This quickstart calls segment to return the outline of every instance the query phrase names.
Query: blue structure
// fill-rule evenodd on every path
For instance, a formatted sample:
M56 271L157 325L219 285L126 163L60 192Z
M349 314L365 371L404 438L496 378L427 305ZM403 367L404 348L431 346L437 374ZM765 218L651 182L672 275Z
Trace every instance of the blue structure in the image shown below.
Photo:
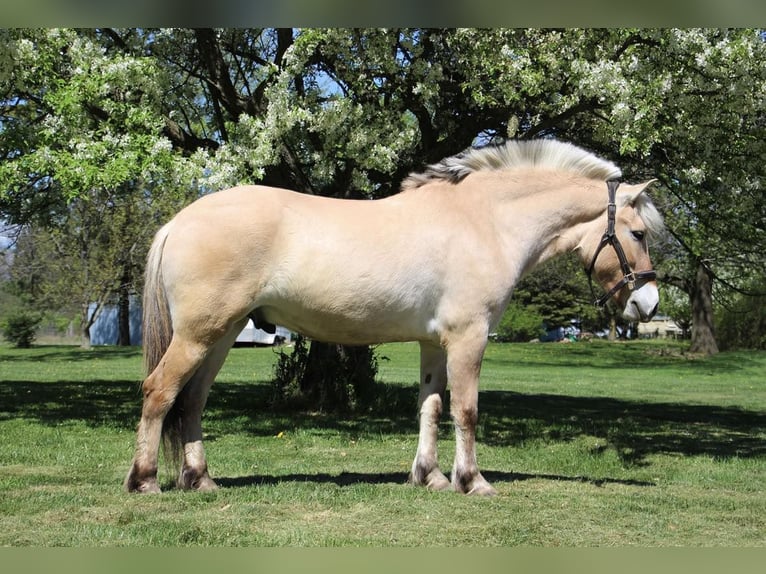
M119 310L117 305L105 305L94 322L90 329L90 339L92 345L117 345L119 338ZM138 346L142 344L141 306L139 298L131 297L130 302L130 312L129 316L130 328L130 344ZM95 312L96 306L95 302L90 304L88 312L91 314Z

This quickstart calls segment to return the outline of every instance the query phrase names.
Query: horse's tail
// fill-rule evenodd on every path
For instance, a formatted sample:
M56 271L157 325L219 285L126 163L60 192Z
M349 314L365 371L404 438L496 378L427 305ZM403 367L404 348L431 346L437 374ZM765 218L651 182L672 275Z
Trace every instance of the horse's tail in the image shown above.
M156 233L148 254L144 282L142 326L143 332L143 359L146 376L150 375L161 361L170 344L173 334L173 328L161 266L165 244L171 224L167 224ZM181 431L181 410L178 405L178 396L163 420L162 430L163 442L166 463L176 471L180 468L182 448Z
M143 310L142 327L144 367L147 377L156 368L169 345L173 334L171 317L162 275L161 265L164 247L168 235L169 224L158 231L149 250L146 266L143 299Z

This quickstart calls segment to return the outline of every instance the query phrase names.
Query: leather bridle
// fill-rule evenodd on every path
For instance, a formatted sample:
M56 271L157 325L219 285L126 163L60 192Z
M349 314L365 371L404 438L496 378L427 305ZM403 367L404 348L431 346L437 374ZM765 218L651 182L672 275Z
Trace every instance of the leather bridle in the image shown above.
M628 262L623 249L615 232L615 220L616 208L615 197L619 182L615 180L607 180L608 194L607 221L607 228L594 254L589 267L586 271L591 291L594 298L594 304L598 307L603 307L610 298L626 286L632 291L635 287L637 281L656 280L656 272L652 270L634 272ZM592 276L597 258L603 248L610 244L615 251L624 277L601 297L597 298L593 285Z

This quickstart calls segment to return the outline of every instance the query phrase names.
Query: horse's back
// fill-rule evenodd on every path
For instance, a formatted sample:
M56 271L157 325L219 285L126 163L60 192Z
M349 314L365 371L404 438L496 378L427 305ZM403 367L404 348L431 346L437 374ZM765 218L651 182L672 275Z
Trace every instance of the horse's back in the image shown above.
M189 229L188 233L204 232L206 235L215 234L218 229L227 232L235 230L241 233L248 228L261 227L276 217L280 208L291 196L300 194L286 190L264 186L240 186L205 195L181 210L173 219L174 226L182 225Z

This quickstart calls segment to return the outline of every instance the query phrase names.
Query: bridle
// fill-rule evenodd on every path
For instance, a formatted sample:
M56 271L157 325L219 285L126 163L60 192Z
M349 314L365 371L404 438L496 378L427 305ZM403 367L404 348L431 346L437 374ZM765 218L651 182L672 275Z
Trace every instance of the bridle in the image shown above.
M656 272L652 270L634 272L628 262L623 249L615 233L615 220L616 208L615 197L619 182L615 180L607 180L608 194L607 219L607 228L594 254L589 267L586 271L591 291L594 298L594 304L598 307L603 307L610 298L626 286L632 291L635 287L637 281L656 279ZM601 297L597 298L593 285L592 276L597 258L602 249L607 245L611 245L615 251L624 277Z

